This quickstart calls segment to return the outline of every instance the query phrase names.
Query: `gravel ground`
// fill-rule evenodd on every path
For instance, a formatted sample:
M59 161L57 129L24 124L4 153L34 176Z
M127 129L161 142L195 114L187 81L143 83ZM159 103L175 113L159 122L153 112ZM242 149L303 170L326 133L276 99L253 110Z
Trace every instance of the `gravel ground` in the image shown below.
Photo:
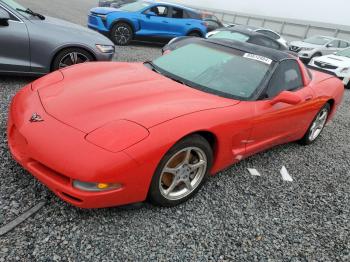
M36 214L12 231L0 238L0 261L142 261L146 260L183 261L350 261L350 173L349 169L350 141L348 134L350 127L350 92L346 91L344 101L335 119L326 128L321 138L314 145L302 147L294 143L277 147L271 150L252 157L211 178L195 198L180 206L171 209L154 207L146 203L132 206L97 210L80 210L61 201L12 160L7 148L6 125L8 106L12 97L24 85L30 82L34 78L0 77L0 227L12 220L31 207L43 200L47 201L47 205ZM117 61L142 61L154 58L160 54L160 48L149 45L136 44L130 47L118 48ZM279 173L282 164L286 166L295 181L291 182L284 182ZM247 171L248 167L258 169L263 176L254 178ZM45 1L26 1L22 0L18 2L31 2L35 7L45 6ZM73 0L73 6L80 1Z

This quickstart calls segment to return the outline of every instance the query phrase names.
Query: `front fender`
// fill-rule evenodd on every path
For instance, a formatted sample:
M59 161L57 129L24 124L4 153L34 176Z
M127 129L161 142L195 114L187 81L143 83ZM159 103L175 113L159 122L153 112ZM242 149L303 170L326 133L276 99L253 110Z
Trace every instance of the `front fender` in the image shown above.
M124 22L129 24L132 28L134 32L138 31L139 29L138 20L136 16L132 15L133 16L124 17L124 16L122 17L116 14L112 14L108 16L107 21L107 27L110 31L114 25L119 22Z

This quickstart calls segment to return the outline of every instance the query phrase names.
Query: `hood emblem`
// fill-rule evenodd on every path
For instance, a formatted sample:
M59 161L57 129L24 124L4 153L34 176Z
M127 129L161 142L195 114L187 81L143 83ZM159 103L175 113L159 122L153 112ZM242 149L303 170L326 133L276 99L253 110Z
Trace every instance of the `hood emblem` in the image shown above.
M40 122L44 121L42 117L38 114L37 113L33 113L29 121L32 122Z

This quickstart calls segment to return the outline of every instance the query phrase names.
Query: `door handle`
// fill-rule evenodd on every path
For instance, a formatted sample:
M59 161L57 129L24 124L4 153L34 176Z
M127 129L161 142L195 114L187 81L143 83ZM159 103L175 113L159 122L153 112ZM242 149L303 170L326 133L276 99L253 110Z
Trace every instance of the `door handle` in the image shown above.
M311 96L309 96L305 98L305 101L308 101L312 100L313 97Z
M192 25L190 23L186 23L187 27L188 26Z
M161 21L164 23L170 23L167 21Z

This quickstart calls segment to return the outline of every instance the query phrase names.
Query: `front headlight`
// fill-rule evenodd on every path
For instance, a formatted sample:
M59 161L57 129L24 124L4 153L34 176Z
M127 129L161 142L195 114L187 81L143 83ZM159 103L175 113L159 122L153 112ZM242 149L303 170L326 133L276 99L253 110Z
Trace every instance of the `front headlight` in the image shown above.
M313 48L308 48L304 47L300 49L303 51L311 51L315 49Z
M114 53L115 51L115 47L110 45L104 45L96 44L96 48L101 52L104 53Z
M118 183L98 183L84 182L76 180L74 180L73 183L73 187L83 191L98 192L105 191L118 189L122 187L122 185Z
M348 67L341 69L340 72L341 74L345 74L350 73L350 68Z
M108 20L107 19L107 15L96 15L99 17L104 21Z
M144 127L134 122L126 120L118 120L109 123L93 131L84 138L89 142L99 147L112 152L117 153L122 151L140 142L149 136L149 131Z

